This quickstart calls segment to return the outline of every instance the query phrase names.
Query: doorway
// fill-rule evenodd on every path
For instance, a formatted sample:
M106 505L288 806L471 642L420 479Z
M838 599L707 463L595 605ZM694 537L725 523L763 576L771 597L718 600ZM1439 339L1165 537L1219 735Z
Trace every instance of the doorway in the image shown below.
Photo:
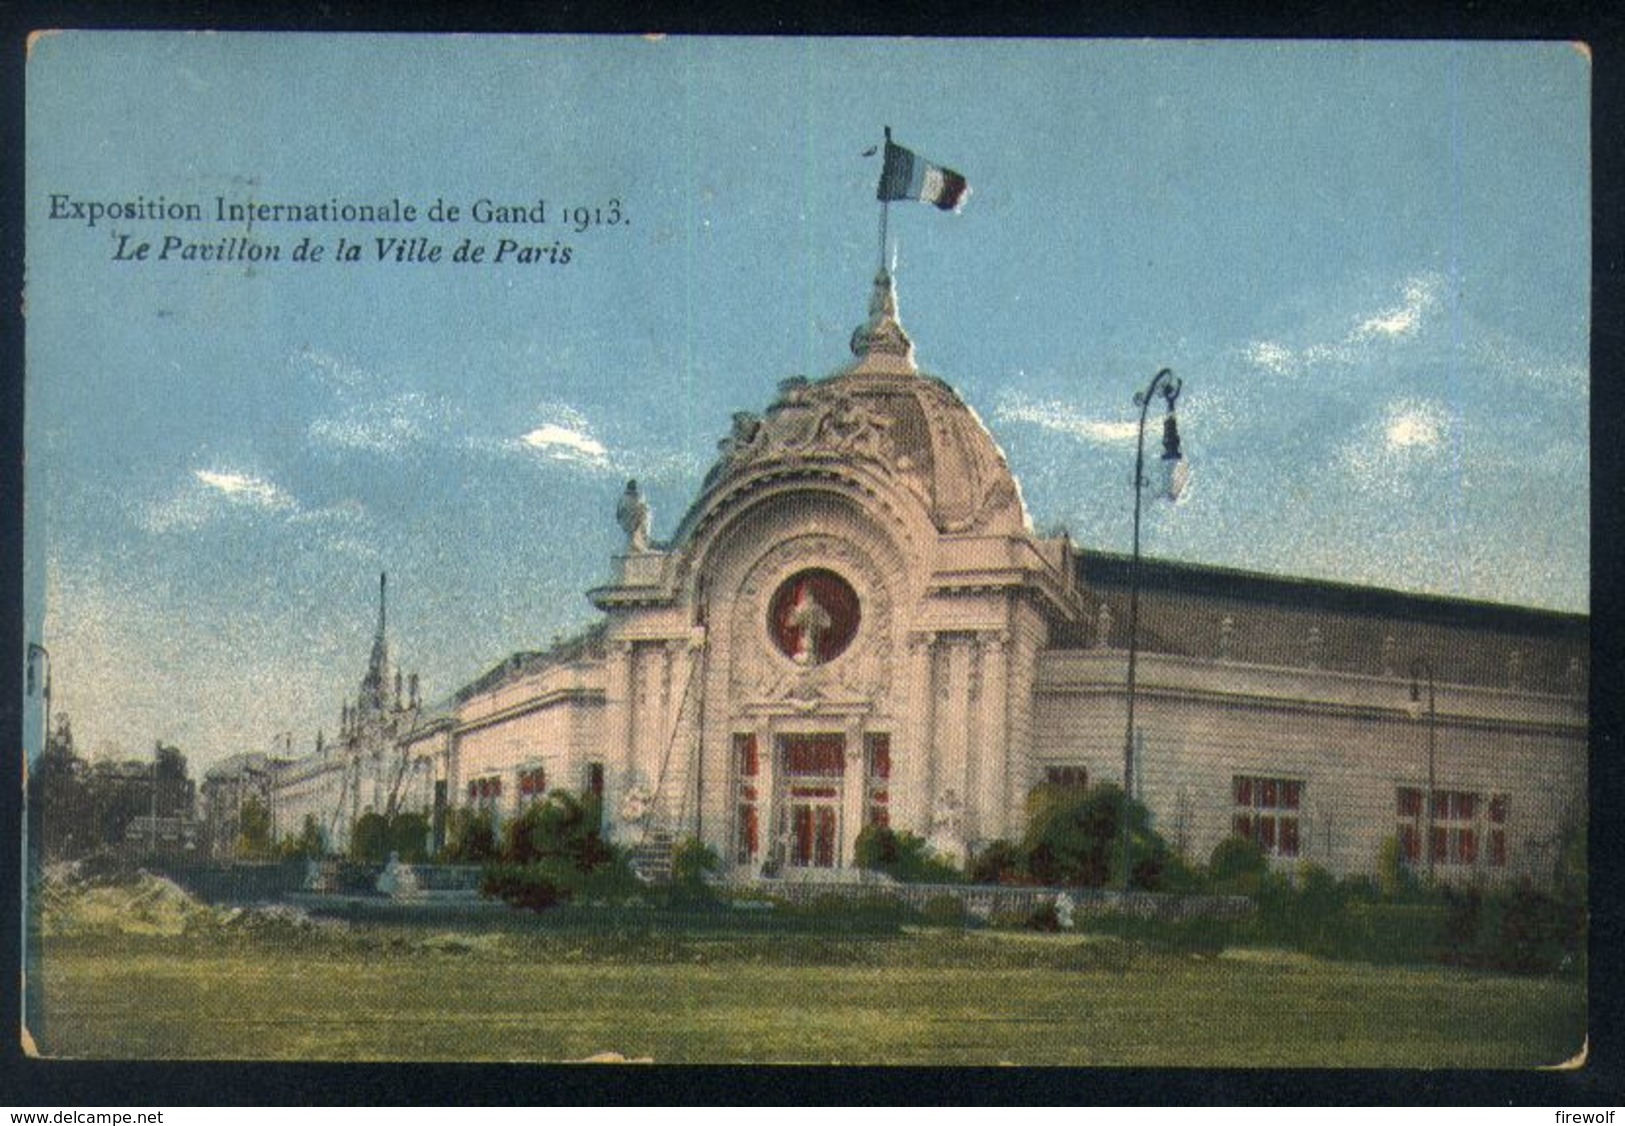
M790 868L827 869L838 867L840 855L845 738L838 733L783 735L779 741L785 790Z

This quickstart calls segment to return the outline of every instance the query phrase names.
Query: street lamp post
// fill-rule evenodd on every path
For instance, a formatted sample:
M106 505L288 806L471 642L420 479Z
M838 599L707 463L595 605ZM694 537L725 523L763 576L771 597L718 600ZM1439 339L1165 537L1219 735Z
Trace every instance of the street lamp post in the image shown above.
M1411 663L1410 670L1411 680L1410 697L1413 707L1419 709L1421 698L1421 678L1425 674L1427 689L1427 787L1424 799L1425 819L1425 837L1422 845L1426 859L1426 878L1431 886L1434 878L1434 805L1436 746L1436 697L1435 674L1431 661L1418 655Z
M1124 799L1122 809L1122 888L1126 896L1131 884L1131 836L1129 824L1129 802L1133 794L1137 644L1141 552L1140 541L1142 491L1147 483L1144 474L1144 440L1148 410L1153 399L1160 395L1166 402L1163 439L1162 470L1159 494L1176 501L1188 480L1189 470L1182 456L1175 412L1175 404L1182 388L1182 381L1174 377L1170 369L1159 370L1144 391L1135 394L1134 401L1140 408L1134 478L1133 534L1130 579L1129 645L1126 684L1127 721L1124 748Z

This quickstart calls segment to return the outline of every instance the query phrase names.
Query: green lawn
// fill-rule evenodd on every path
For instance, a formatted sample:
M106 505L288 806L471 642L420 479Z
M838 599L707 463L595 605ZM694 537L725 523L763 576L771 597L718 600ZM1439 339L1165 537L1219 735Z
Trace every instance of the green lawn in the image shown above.
M1213 959L1152 951L1111 939L1013 933L921 931L892 936L522 933L452 936L411 928L289 938L77 937L45 940L43 1053L90 1058L556 1061L609 1052L666 1063L779 1062L935 1064L1466 1067L1523 1067L1560 1063L1580 1049L1586 1024L1583 984L1434 968L1392 968L1313 960L1301 955L1242 950Z

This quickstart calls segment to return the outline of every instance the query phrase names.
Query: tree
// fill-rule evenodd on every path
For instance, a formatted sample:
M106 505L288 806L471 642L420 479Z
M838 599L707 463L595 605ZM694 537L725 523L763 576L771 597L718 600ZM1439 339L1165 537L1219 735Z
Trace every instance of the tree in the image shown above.
M188 775L187 757L177 748L160 742L156 746L153 772L154 784L157 788L153 804L159 817L191 817L194 808L195 787Z
M352 826L350 842L350 854L352 859L365 863L382 863L388 859L390 840L388 820L380 813L369 811L361 815Z
M241 859L266 859L274 854L272 835L272 822L270 811L256 796L250 796L242 802L239 811L239 831L236 846L236 856Z
M40 835L41 856L48 860L75 859L90 851L98 842L96 809L88 782L89 765L75 753L69 718L59 713L55 728L47 734L45 746L31 767L29 796L37 817L33 823Z
M299 836L286 838L281 845L282 856L292 859L319 859L326 855L326 848L324 836L313 814L305 813Z

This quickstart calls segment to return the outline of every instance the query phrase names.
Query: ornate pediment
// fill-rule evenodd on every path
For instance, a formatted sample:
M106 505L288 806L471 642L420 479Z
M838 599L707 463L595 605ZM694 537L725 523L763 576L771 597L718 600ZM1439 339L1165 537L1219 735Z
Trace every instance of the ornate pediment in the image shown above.
M781 397L764 417L741 411L735 414L731 433L718 444L721 456L716 472L720 476L732 475L762 463L815 460L866 461L890 468L895 459L895 448L889 432L893 420L871 409L861 398L832 384L813 384L804 379L791 379L781 384Z

